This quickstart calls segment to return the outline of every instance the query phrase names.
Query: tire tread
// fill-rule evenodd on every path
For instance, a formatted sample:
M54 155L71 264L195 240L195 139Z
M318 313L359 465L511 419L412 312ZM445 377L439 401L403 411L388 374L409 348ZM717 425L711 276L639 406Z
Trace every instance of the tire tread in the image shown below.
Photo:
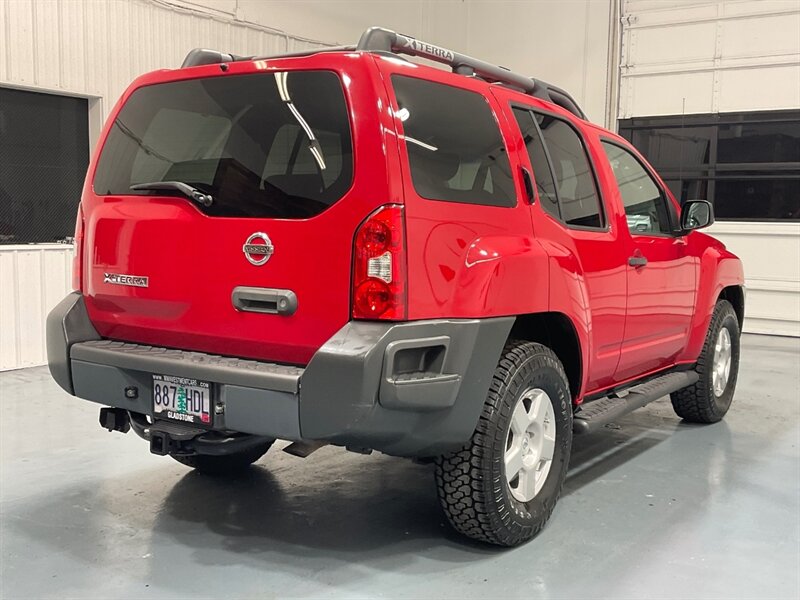
M541 344L511 339L505 346L489 387L489 391L472 438L460 449L436 459L436 482L442 507L451 525L459 532L471 538L495 545L513 546L538 534L550 516L563 487L563 479L554 497L545 504L545 513L533 527L515 528L509 523L503 523L497 513L486 502L491 497L493 481L485 479L486 465L491 462L492 447L496 440L492 437L498 412L503 409L503 400L514 375L521 368L537 369L547 367L556 368L566 385L567 377L562 365L552 350ZM502 435L502 431L493 435Z
M697 382L691 385L672 393L670 397L675 413L680 417L689 422L708 424L718 422L722 417L716 409L706 378L706 373L713 359L714 346L719 329L723 321L731 315L739 322L732 305L725 299L718 301L711 318L707 335L700 355L697 361L696 369L700 376ZM735 372L730 375L735 378Z

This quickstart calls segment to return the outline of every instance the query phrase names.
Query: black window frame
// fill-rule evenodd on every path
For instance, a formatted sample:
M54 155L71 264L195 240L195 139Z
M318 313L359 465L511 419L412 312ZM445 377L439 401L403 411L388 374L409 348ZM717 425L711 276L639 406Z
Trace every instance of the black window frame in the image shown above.
M531 114L537 134L544 149L551 176L555 183L555 193L558 200L559 219L543 209L542 210L548 217L553 219L566 228L579 231L600 232L606 232L610 231L608 213L604 195L597 176L597 169L585 136L582 131L562 115L548 110L518 102L511 101L509 105L511 109L518 108L525 110L531 113L536 113L556 119L566 124L574 131L580 142L584 152L595 189L598 201L599 215L602 225L597 227L569 224L563 218L563 210L558 181L549 149L537 119ZM518 127L514 118L514 125Z
M532 114L532 109L521 104L511 103L510 106L513 116L516 110L521 110L527 113L534 126L534 130L540 145L544 152L544 156L550 178L553 183L554 193L556 200L555 206L558 213L557 216L545 209L541 199L536 182L537 175L532 163L525 141L523 136L523 144L525 147L525 152L528 156L531 169L533 173L535 193L544 212L551 217L564 224L561 205L556 178L549 152L542 135L537 121ZM515 116L514 122L519 126ZM521 128L519 133L522 135Z
M773 181L800 181L800 157L794 162L719 162L720 128L733 125L751 125L771 123L800 123L800 109L788 110L756 111L729 113L636 117L617 121L619 134L650 161L646 148L638 148L634 142L634 132L661 129L673 129L677 132L684 128L697 127L712 127L713 131L710 141L708 162L703 164L681 164L677 167L667 167L653 162L652 166L666 183L678 182L681 191L685 183L697 181L706 183L707 199L716 207L719 200L716 196L717 183L732 180L744 182L769 180ZM800 222L800 217L730 217L717 214L716 220L726 222L764 222L769 223ZM696 199L692 197L683 198L682 194L676 198L681 207L686 200Z
M679 226L680 215L677 211L675 206L669 199L665 186L661 185L661 179L652 167L638 155L638 152L632 144L629 146L615 139L601 135L600 140L601 145L608 144L615 146L630 154L644 170L659 191L659 196L665 206L667 217L669 221L668 225L670 229L668 233L662 232L635 233L629 229L632 235L648 237L660 237L664 238L679 237L683 233ZM605 157L613 174L613 169L610 164L610 160L604 150ZM624 203L620 194L623 212L627 215ZM615 176L614 180L619 189L619 185Z

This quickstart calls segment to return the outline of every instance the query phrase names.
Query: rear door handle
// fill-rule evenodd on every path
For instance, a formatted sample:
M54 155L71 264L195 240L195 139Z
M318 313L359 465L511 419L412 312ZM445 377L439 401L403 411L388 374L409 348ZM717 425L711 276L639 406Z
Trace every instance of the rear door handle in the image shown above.
M628 262L629 265L635 267L643 267L648 263L647 258L639 254L629 257Z
M295 313L298 304L297 297L293 291L282 289L247 287L235 287L232 294L232 303L236 309L240 311L282 315L287 317Z

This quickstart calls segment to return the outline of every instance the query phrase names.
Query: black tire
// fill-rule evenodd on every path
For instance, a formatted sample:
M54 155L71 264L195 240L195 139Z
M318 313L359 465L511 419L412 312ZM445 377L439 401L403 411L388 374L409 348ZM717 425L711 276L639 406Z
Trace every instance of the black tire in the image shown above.
M521 341L510 341L506 346L494 374L486 401L473 436L461 449L436 458L435 476L441 505L451 525L459 532L474 539L501 546L515 546L531 539L541 530L550 516L561 492L568 466L572 440L572 408L567 377L559 360L550 349L540 344ZM519 399L529 390L537 388L547 393L553 409L555 428L555 442L550 469L541 488L529 502L520 502L512 494L506 478L504 457L506 452L512 415Z
M259 459L267 452L273 443L273 440L237 453L217 456L211 455L169 455L176 461L201 473L210 475L221 476L242 472Z
M737 382L740 353L740 332L738 318L731 304L726 300L719 300L714 309L704 345L697 363L696 369L700 377L696 383L671 394L671 402L677 415L687 421L698 423L714 423L720 421L729 410ZM729 376L723 391L720 395L715 394L713 387L713 366L715 346L723 328L727 328L731 346L731 359Z

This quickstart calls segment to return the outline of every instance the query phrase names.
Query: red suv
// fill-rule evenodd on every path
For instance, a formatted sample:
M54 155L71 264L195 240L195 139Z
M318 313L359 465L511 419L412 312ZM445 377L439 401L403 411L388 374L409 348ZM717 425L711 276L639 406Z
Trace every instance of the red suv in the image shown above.
M180 69L155 71L136 79L113 110L91 162L77 219L73 291L48 316L47 339L51 375L68 393L102 405L100 423L109 430L134 431L149 442L151 451L205 472L227 473L261 458L276 438L293 441L287 451L304 457L324 443L434 461L441 504L454 528L471 537L501 545L515 545L537 534L552 511L565 479L573 434L588 433L668 393L679 417L708 424L724 417L736 385L744 295L742 266L721 243L695 230L713 222L712 205L702 200L679 205L653 169L624 139L588 122L568 93L546 83L388 30L368 29L356 46L258 59L195 49ZM445 63L452 73L407 61L402 53Z

